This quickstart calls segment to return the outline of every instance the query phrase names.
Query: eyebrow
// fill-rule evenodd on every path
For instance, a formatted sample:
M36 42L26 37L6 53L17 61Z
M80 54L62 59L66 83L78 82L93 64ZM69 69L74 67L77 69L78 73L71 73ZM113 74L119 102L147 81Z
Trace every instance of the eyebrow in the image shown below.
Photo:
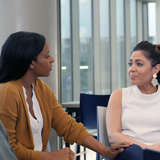
M144 60L140 59L136 59L135 61L137 62L142 61ZM129 59L130 62L134 60L130 59Z

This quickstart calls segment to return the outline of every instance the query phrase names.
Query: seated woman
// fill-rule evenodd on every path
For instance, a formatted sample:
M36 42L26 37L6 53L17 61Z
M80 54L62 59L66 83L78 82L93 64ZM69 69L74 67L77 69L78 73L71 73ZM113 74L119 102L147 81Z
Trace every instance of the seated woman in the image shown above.
M116 156L115 160L143 160L144 156L144 149L149 149L154 150L157 155L156 151L160 151L160 85L159 87L160 79L160 45L154 45L146 41L142 41L136 45L130 57L129 62L128 74L132 84L132 86L125 88L120 89L113 92L110 98L106 115L107 119L107 128L109 139L111 144L122 143L128 143L133 144L125 149L125 151ZM160 153L159 158L160 160Z
M64 140L72 144L76 142L85 146L101 154L106 157L113 157L122 152L125 145L116 145L111 147L107 147L101 144L88 133L82 123L78 123L70 116L66 113L58 103L53 91L41 80L37 77L48 77L52 68L52 64L55 60L50 54L48 43L43 35L37 33L27 32L17 32L10 35L4 44L2 48L0 59L0 117L8 133L10 143L16 155L18 160L74 160L74 153L68 148L61 149L55 152L46 152L46 149L51 128L54 128L59 136L63 136Z

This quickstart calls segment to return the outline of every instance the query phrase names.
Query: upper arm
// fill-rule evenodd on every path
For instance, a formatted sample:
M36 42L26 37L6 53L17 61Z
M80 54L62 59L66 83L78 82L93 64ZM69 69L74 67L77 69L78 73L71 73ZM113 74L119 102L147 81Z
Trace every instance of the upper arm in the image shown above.
M14 131L16 123L16 122L18 118L17 111L18 113L18 102L17 98L18 96L16 92L16 91L13 90L7 87L3 87L2 89L1 87L0 94L0 118L3 122L3 123L7 129L8 131L12 131L12 128Z
M106 121L108 134L110 135L115 132L121 132L121 119L122 103L122 90L117 90L113 92L110 98L107 109L106 116Z
M48 100L49 110L48 115L50 116L51 120L51 127L54 128L59 136L63 136L65 141L67 141L70 143L77 142L81 145L84 139L88 134L87 130L85 128L82 123L77 123L75 119L72 117L66 112L64 110L58 103L57 99L53 92L49 88L45 88L47 89Z

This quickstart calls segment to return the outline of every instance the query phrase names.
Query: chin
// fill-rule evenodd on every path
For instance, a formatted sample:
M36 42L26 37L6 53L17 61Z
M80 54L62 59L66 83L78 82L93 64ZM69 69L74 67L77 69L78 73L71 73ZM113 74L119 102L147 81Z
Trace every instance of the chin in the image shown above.
M47 77L51 74L49 73L47 74L42 74L38 76L40 77Z
M139 84L135 81L130 81L132 85L136 85Z

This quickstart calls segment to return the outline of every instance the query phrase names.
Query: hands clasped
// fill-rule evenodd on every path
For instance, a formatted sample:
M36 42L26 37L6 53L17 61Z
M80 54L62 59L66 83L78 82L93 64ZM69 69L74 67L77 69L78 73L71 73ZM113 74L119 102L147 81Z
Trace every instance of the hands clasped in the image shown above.
M116 145L111 145L111 147L108 147L105 151L103 156L105 157L112 158L116 157L118 154L124 151L124 147L125 148L131 145L132 144L118 144Z

